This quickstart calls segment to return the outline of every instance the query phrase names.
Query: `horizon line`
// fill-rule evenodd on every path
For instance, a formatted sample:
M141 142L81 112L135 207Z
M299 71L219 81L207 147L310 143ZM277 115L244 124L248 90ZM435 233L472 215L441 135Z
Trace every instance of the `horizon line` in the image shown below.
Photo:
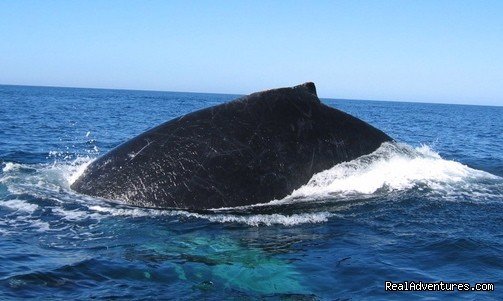
M188 91L170 91L164 90L142 89L120 88L87 87L65 86L41 85L17 84L6 84L0 83L0 86L13 86L26 87L49 88L79 89L106 90L132 91L145 92L177 93L211 94L222 95L247 96L248 94L225 93L221 92L210 92ZM390 102L397 103L429 104L436 105L448 105L471 106L496 107L503 107L503 105L491 104L483 104L461 103L439 102L417 101L395 100L373 99L342 98L324 97L317 96L321 99L336 100L361 101ZM259 91L255 91L250 93L261 92ZM283 88L282 86L277 88ZM263 90L260 91L269 90L267 89Z

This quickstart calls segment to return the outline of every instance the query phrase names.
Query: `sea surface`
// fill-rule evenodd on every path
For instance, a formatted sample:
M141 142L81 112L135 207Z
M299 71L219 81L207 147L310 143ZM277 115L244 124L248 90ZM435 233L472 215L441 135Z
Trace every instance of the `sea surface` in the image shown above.
M392 136L398 143L385 143L375 153L336 166L318 174L288 197L264 205L196 213L177 210L153 210L131 207L74 193L69 187L89 162L126 140L158 124L186 113L234 99L237 95L11 86L0 86L0 300L31 298L38 300L411 300L503 300L503 107L322 99L324 103L359 117ZM490 292L426 292L422 291L390 292L385 290L385 281L493 283L495 290Z

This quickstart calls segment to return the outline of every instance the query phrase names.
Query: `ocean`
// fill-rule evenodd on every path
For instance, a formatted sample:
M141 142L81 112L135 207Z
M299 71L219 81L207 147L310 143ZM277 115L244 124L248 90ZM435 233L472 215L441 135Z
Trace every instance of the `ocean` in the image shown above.
M186 113L234 99L239 95L17 86L0 86L0 300L31 298L38 300L256 300L502 300L503 293L503 107L326 99L322 101L368 122L394 138L397 143L386 143L373 153L335 166L314 176L311 181L283 199L257 206L201 212L136 208L74 193L69 187L91 161L126 140L158 124ZM463 283L486 290L425 291L420 285L410 290L410 283ZM385 283L409 284L409 291L391 291Z

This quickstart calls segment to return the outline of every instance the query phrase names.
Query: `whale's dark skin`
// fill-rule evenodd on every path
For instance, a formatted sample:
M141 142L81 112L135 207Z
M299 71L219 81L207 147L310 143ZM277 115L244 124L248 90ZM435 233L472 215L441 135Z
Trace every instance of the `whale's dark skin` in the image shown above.
M203 209L240 206L267 202L282 198L309 181L312 175L342 162L351 160L374 151L384 142L392 140L389 136L361 120L321 103L316 94L316 88L312 82L291 88L282 88L260 92L223 104L190 113L162 124L120 145L90 164L84 172L70 187L77 192L92 196L121 201L134 206L162 208Z

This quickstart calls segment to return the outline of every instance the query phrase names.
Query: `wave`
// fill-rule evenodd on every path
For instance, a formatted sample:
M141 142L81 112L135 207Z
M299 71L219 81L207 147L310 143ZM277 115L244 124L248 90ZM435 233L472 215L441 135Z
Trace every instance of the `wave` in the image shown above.
M33 214L39 207L38 205L29 203L23 200L17 199L12 199L10 200L2 201L0 204L2 206L10 209L10 210L25 214Z
M61 189L68 190L71 184L84 172L86 168L95 158L88 156L84 156L71 160L57 160L50 164L23 164L11 162L4 162L0 175L0 184L6 185L11 193L22 193L26 190L31 191L31 188L48 189L46 190L60 191Z
M340 163L329 169L314 175L307 184L294 191L281 201L293 199L332 198L337 197L341 198L359 196L380 195L394 191L400 191L415 190L422 191L426 194L438 194L447 197L461 193L466 193L480 196L479 192L483 191L488 192L488 186L495 183L501 187L501 178L484 171L473 169L458 162L444 159L429 147L425 145L416 148L400 143L385 143L372 154L362 156L349 162Z
M153 209L131 208L115 208L107 206L100 206L95 205L88 208L92 211L113 216L132 217L134 218L141 217L175 216L187 218L202 219L218 223L238 223L252 226L267 225L265 226L276 225L283 225L290 226L308 223L317 223L326 222L329 218L335 214L328 212L305 213L288 215L286 214L259 214L245 215L231 214L197 213L181 210L165 210Z

